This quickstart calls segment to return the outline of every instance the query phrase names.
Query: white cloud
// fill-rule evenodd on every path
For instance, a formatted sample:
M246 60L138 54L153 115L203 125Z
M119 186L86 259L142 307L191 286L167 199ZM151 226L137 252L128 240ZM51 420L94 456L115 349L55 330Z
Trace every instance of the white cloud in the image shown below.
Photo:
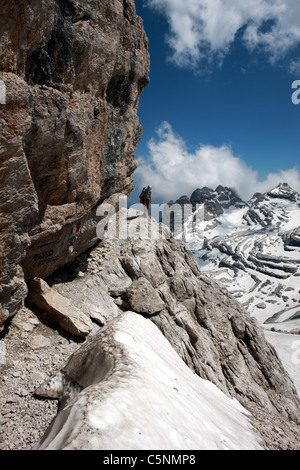
M192 154L188 149L186 144L180 136L176 135L169 123L163 122L158 130L157 137L152 139L148 142L149 154L146 158L138 157L139 166L135 173L135 179L139 187L151 184L153 188L153 196L163 202L167 202L172 199L174 200L183 195L189 196L196 188L206 186L215 189L219 184L230 187L235 188L242 199L247 200L256 192L265 192L276 186L281 182L286 182L295 190L300 191L300 175L297 169L282 170L277 173L270 173L263 181L259 181L258 172L246 165L242 159L233 155L232 150L227 146L216 147L209 145L200 145Z
M234 40L237 32L244 26L243 39L246 46L252 50L258 46L263 47L273 61L282 56L291 47L300 43L300 0L167 0L146 0L146 4L166 16L170 27L169 44L173 52L172 59L179 65L196 65L203 57L222 56L227 52L230 45Z
M296 76L300 75L300 58L297 60L293 60L290 65L290 70L291 74L296 75Z

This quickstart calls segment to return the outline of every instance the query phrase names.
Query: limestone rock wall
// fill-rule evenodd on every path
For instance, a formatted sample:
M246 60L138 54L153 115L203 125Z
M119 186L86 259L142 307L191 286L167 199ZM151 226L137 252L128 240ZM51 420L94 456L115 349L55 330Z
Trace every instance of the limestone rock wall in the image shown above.
M134 0L21 0L3 1L0 7L0 83L5 86L5 103L0 105L0 210L1 214L0 321L17 311L28 291L24 281L37 276L44 278L94 244L96 240L96 210L99 204L117 193L129 194L132 189L132 174L136 167L135 150L142 133L137 114L140 94L149 81L149 65L148 42L141 19L136 15Z

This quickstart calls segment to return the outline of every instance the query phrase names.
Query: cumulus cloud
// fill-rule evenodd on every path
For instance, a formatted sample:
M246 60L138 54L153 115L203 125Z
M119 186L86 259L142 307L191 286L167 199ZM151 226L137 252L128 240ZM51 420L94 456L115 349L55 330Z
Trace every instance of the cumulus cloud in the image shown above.
M175 133L171 125L167 122L163 122L158 130L157 135L148 142L149 153L147 157L138 157L139 166L135 173L135 179L139 187L151 184L153 188L153 195L161 202L167 202L171 199L175 200L182 195L190 196L196 188L206 186L215 189L219 184L236 189L241 198L247 200L256 192L265 192L275 187L281 182L286 182L295 190L300 191L300 175L297 169L282 170L277 173L270 173L263 181L259 180L258 172L250 167L239 157L234 156L231 148L226 145L219 147L208 145L200 145L195 151L190 152L184 140Z
M300 73L300 58L297 60L292 60L291 64L290 65L290 70L291 74L295 75L299 75Z
M166 0L146 0L146 5L165 15L169 23L170 31L168 42L172 50L172 60L182 66L198 64L203 58L214 57L223 57L227 52L237 33L240 32L245 45L252 50L258 47L263 48L269 55L271 61L275 61L284 54L287 50L300 43L300 0Z

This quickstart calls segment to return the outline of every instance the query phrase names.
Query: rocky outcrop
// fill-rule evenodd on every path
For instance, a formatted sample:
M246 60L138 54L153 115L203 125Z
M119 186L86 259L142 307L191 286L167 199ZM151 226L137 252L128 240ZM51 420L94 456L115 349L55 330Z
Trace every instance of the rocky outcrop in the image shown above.
M99 2L88 0L53 0L47 1L24 0L1 2L0 83L5 85L5 104L0 104L0 195L1 217L1 303L0 318L16 313L28 291L24 281L37 276L43 278L93 245L97 239L95 228L97 223L96 211L98 204L118 193L129 194L132 188L132 174L136 167L135 150L142 131L137 115L140 94L148 82L149 66L148 43L141 20L136 14L134 0L106 0Z
M38 200L31 177L23 147L23 138L30 125L29 87L22 79L15 75L9 73L0 75L6 81L6 105L0 105L0 120L1 124L0 141L0 240L1 250L0 273L0 294L1 298L0 311L7 312L7 316L11 313L17 311L23 299L26 295L27 289L20 264L30 243L29 231L33 224L38 213Z
M220 185L214 190L208 187L198 188L192 193L190 197L184 195L180 197L175 201L171 200L165 205L161 219L167 223L175 237L180 237L184 239L186 231L197 230L198 222L210 222L207 226L211 229L215 227L219 224L218 218L222 216L228 209L245 207L246 203L241 200L234 189Z
M225 210L232 206L237 206L244 205L243 201L239 197L233 188L224 187L220 185L214 190L207 187L197 188L192 194L190 199L194 211L197 205L204 204L204 220L209 220L215 217L222 215Z
M157 239L146 238L140 235L149 232L154 220L144 218L141 213L134 213L130 210L128 214L128 222L131 226L130 233L136 235L125 240L112 239L105 241L108 251L108 256L99 258L99 270L88 269L71 282L59 282L60 273L48 279L49 284L62 295L68 297L83 312L88 315L95 311L102 311L102 323L106 324L129 310L141 314L152 320L168 340L178 354L194 373L212 382L224 393L236 399L253 414L257 426L264 437L271 433L274 420L279 420L283 430L287 426L294 427L294 432L299 436L300 410L299 399L293 383L285 371L273 347L266 341L262 330L255 320L225 290L201 273L191 251L180 241L173 238ZM156 313L148 310L148 305L157 305ZM109 302L114 302L114 308L109 308ZM138 301L134 303L133 298L137 295ZM143 298L141 294L146 292L148 296Z
M156 291L148 280L144 277L139 277L133 281L126 291L125 295L127 300L130 307L134 312L147 314L148 315L153 315L158 313L162 311L165 307L165 303Z
M282 239L284 243L284 250L287 251L293 251L296 247L300 248L300 227L298 227L294 229L286 232L282 235Z
M28 300L35 305L47 313L59 326L72 335L80 337L85 337L92 331L92 326L90 318L75 307L70 300L62 296L49 287L47 283L41 279L35 278L29 282L29 289Z

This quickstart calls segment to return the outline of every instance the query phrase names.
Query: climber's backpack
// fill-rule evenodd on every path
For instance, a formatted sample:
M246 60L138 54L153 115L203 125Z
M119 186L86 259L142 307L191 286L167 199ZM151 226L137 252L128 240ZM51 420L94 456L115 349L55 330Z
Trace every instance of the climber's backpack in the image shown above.
M143 200L147 200L149 199L149 195L147 189L144 187L140 195L140 199L141 201Z

